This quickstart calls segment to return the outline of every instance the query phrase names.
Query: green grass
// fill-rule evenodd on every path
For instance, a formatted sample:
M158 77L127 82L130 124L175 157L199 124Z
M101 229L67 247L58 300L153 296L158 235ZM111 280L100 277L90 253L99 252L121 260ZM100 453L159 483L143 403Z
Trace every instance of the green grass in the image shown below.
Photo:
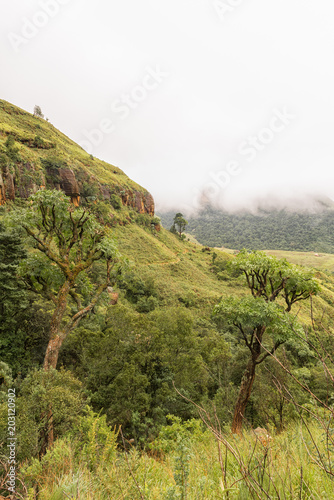
M334 254L323 253L307 252L292 251L274 250L263 250L266 254L274 256L280 259L286 258L290 262L294 264L329 272L334 274ZM224 247L220 249L229 254L233 255L236 250L225 248Z
M34 484L39 484L39 500L62 500L67 498L91 500L123 499L168 500L178 499L197 500L245 500L252 498L329 500L333 498L333 482L329 474L324 473L315 462L312 447L307 451L305 444L309 446L310 442L307 431L298 424L294 424L280 435L273 435L268 444L262 444L252 432L246 432L242 438L226 433L222 435L220 463L218 449L218 442L209 431L203 431L185 440L179 436L170 451L166 453L140 453L128 444L128 454L124 454L121 449L110 454L108 460L102 461L93 466L89 466L90 455L81 458L70 443L64 439L57 442L54 450L43 459L42 466L24 468L20 475L22 480L30 490L29 499L33 499ZM314 424L309 427L316 442L321 443L323 434ZM234 452L226 451L224 441ZM259 495L253 494L255 488Z
M122 227L117 226L111 230L117 240L120 252L129 259L133 269L145 280L152 279L158 294L163 300L163 305L174 305L187 302L189 307L202 314L210 314L214 305L223 297L231 294L238 295L247 293L241 282L229 281L219 281L216 275L211 268L213 252L202 252L202 246L186 241L182 241L176 236L162 228L155 236L148 230L133 224ZM221 251L215 251L222 259L231 259L229 255Z
M94 181L94 176L100 183L113 187L118 187L119 190L134 190L142 192L146 192L146 190L133 181L120 169L101 160L92 157L73 141L54 127L52 124L43 119L35 117L30 113L23 110L3 100L0 100L0 153L3 148L8 135L12 135L16 141L16 145L22 158L23 163L33 163L37 170L42 170L40 158L46 158L51 154L56 156L67 162L75 172L82 171L89 175ZM33 141L36 135L40 136L49 149L38 149L32 146Z
M321 253L317 254L313 252L298 252L288 251L270 250L265 251L268 255L272 255L279 258L286 258L289 262L311 268L319 269L324 271L326 270L334 274L334 255L332 254Z

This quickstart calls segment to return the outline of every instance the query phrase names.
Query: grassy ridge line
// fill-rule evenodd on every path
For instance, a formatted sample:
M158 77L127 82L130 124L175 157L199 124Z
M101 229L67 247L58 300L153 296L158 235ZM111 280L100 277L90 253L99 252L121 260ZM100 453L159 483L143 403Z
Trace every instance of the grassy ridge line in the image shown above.
M41 169L40 157L44 158L51 154L54 154L66 161L69 165L75 171L82 169L97 178L99 182L126 189L136 190L142 192L146 192L146 190L128 177L121 169L96 158L93 158L77 144L64 134L58 130L50 123L40 118L35 117L30 113L19 108L3 100L0 100L0 149L4 144L9 134L13 135L16 141L21 156L24 162L29 162L34 163L37 168ZM37 134L46 144L48 149L35 148L28 145L29 141L33 141Z

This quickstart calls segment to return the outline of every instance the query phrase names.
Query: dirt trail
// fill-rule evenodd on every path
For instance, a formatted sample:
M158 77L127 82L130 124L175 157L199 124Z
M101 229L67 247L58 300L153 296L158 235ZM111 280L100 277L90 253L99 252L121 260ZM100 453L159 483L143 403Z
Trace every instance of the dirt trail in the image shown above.
M150 263L142 264L142 266L155 265L164 266L168 265L175 264L179 263L181 260L180 256L179 258L178 256L177 259L173 261L169 261L155 262ZM182 254L183 255L190 252L187 249L183 251ZM176 257L176 254L175 255Z

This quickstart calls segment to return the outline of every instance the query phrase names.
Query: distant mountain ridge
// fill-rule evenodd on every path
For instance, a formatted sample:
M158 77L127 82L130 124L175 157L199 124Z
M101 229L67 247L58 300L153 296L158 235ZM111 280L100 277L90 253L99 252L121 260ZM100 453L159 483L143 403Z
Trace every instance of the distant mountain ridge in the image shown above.
M310 210L303 209L297 212L287 208L280 210L259 209L254 213L245 211L236 213L231 213L208 206L195 216L187 217L188 223L186 231L194 236L201 244L213 247L222 247L236 249L246 248L257 250L270 250L307 251L334 253L334 203L328 198L310 200ZM159 214L163 224L167 229L172 225L173 212Z

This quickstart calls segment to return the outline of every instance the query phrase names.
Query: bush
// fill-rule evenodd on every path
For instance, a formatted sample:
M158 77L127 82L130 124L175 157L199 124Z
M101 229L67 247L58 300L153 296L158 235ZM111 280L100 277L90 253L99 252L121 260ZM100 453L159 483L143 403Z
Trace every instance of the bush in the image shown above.
M153 311L159 304L159 302L157 298L151 295L152 296L146 297L141 297L138 301L136 306L136 310L141 313L147 313Z
M36 148L43 149L45 146L45 144L42 138L38 135L36 135L33 142L33 146Z
M151 225L151 216L147 214L138 214L136 218L136 223L141 226L148 227L152 226Z
M82 412L86 401L81 382L76 379L70 372L63 370L59 371L53 370L48 371L42 370L34 370L19 384L17 392L18 396L16 402L16 428L18 441L17 454L18 460L38 456L45 443L48 414L50 403L52 408L55 438L60 437L70 430ZM0 442L6 443L6 423L2 420L7 417L5 409L6 401L0 407Z
M19 153L19 149L15 146L15 140L13 136L9 135L5 143L7 157L11 160L17 162L21 160Z
M114 194L111 194L110 198L110 202L114 209L118 210L122 208L122 203L121 199L118 195Z

